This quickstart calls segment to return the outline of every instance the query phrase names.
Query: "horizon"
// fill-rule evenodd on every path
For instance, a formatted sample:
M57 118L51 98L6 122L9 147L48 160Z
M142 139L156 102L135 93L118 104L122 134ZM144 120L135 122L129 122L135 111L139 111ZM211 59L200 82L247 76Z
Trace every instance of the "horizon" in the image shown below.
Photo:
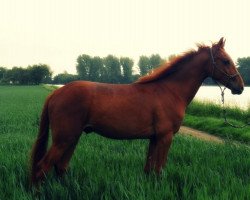
M250 52L248 46L250 43L250 29L247 27L250 16L248 9L250 6L250 2L246 0L228 2L224 0L204 2L197 0L186 1L142 0L135 1L129 0L125 1L107 0L100 2L96 0L88 1L75 0L74 2L66 0L56 0L52 1L48 0L41 1L25 0L21 1L15 0L4 1L0 0L2 5L0 9L1 16L0 21L1 25L0 38L0 53L1 55L0 66L11 68L15 66L28 67L26 66L41 63L49 65L54 74L53 75L66 71L72 74L76 74L76 60L79 55L83 54L104 57L110 54L119 57L128 57L134 60L134 68L138 64L139 56L144 55L149 56L153 54L159 54L162 58L166 58L170 55L175 54L179 54L192 48L196 48L196 43L203 43L210 46L212 42L216 42L223 36L226 40L226 44L225 48L234 61L238 58L250 56Z

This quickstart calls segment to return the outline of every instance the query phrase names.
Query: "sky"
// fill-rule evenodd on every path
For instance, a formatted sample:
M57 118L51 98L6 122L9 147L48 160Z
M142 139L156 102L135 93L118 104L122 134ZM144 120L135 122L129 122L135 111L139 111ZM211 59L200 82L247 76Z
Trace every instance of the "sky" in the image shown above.
M161 57L166 58L172 54L179 54L195 47L195 43L203 43L209 45L222 37L226 38L226 50L233 59L250 56L250 29L249 25L250 17L250 0L244 0L132 0L0 0L0 66L10 68L14 66L26 66L41 63L48 64L51 68L55 75L63 72L76 73L76 58L82 54L104 57L110 54L120 57L125 56L134 59L136 65L140 55L148 56L158 53Z

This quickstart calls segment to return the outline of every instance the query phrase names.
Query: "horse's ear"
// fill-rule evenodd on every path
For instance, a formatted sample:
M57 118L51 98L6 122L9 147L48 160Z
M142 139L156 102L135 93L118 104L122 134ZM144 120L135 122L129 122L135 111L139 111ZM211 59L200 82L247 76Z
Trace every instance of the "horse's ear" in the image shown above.
M218 47L220 48L224 48L225 44L225 42L226 40L222 37L217 44Z

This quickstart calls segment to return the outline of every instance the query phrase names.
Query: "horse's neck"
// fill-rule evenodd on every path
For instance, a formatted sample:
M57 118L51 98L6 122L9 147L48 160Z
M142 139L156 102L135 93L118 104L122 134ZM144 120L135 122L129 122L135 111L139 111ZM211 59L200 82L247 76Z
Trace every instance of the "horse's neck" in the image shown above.
M163 81L167 89L167 90L171 90L170 92L179 97L186 106L191 102L198 90L204 80L207 76L205 70L204 71L207 59L206 61L205 57L204 59L200 59L200 61L199 62L195 61L189 61L191 62L185 64L176 72L171 75L165 80Z

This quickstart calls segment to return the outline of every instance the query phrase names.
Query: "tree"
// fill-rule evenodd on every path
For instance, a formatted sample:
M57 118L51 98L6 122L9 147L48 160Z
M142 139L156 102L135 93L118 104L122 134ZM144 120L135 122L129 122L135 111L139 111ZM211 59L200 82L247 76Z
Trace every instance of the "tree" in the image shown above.
M163 62L163 61L159 54L152 54L149 59L149 63L150 63L149 69L150 71L154 69L155 68L159 67Z
M89 80L94 81L100 81L101 73L101 71L103 67L103 62L101 58L96 56L97 57L92 58L91 61L91 65L89 71Z
M59 74L54 77L53 82L55 84L65 84L70 82L75 81L79 78L78 77L77 75L69 74L65 71L64 73Z
M5 77L7 70L6 68L2 67L0 67L0 83L4 83L5 81Z
M29 71L30 82L31 84L35 84L37 85L41 83L46 83L51 82L51 81L52 72L50 70L49 66L48 66L45 64L39 64L37 65L30 66L26 69Z
M99 81L105 83L111 82L109 80L109 76L107 67L103 64L103 65L100 69L100 76ZM103 61L104 63L104 60Z
M37 65L30 66L27 68L17 67L13 67L13 68L9 70L0 68L0 73L1 77L2 75L2 81L0 77L0 82L7 84L17 84L24 85L33 84L46 83L50 83L51 81L51 77L52 73L50 70L49 66L48 66L44 64L39 64ZM4 74L1 73L2 72L4 72Z
M132 71L133 65L134 64L133 60L127 57L122 57L120 58L120 62L123 72L123 82L126 83L131 83L133 79L132 75Z
M241 58L239 58L238 57L237 62L239 66L238 69L245 83L245 85L250 85L250 57L245 57Z
M29 78L28 74L26 70L20 67L14 67L11 69L6 71L5 76L5 80L3 81L7 83L18 84L28 84L29 80Z
M104 64L107 70L108 80L108 82L113 83L120 83L121 81L122 76L121 75L121 68L120 63L118 58L112 55L108 55L104 60Z
M18 68L17 73L19 73L18 77L17 78L17 83L21 85L27 85L29 84L31 79L32 79L30 75L28 70L24 68L20 68L22 67Z
M91 57L88 55L84 54L79 56L78 55L76 69L80 79L83 80L89 80L89 76L91 65Z
M133 74L132 77L132 82L133 82L137 81L140 77L140 75L138 74Z
M140 58L138 64L140 71L140 75L143 76L147 74L149 72L158 67L163 63L163 59L161 58L159 54L153 54L149 57L145 56L140 56Z
M140 75L142 76L146 75L149 71L150 67L150 61L148 57L146 56L140 56L138 64L140 71Z

